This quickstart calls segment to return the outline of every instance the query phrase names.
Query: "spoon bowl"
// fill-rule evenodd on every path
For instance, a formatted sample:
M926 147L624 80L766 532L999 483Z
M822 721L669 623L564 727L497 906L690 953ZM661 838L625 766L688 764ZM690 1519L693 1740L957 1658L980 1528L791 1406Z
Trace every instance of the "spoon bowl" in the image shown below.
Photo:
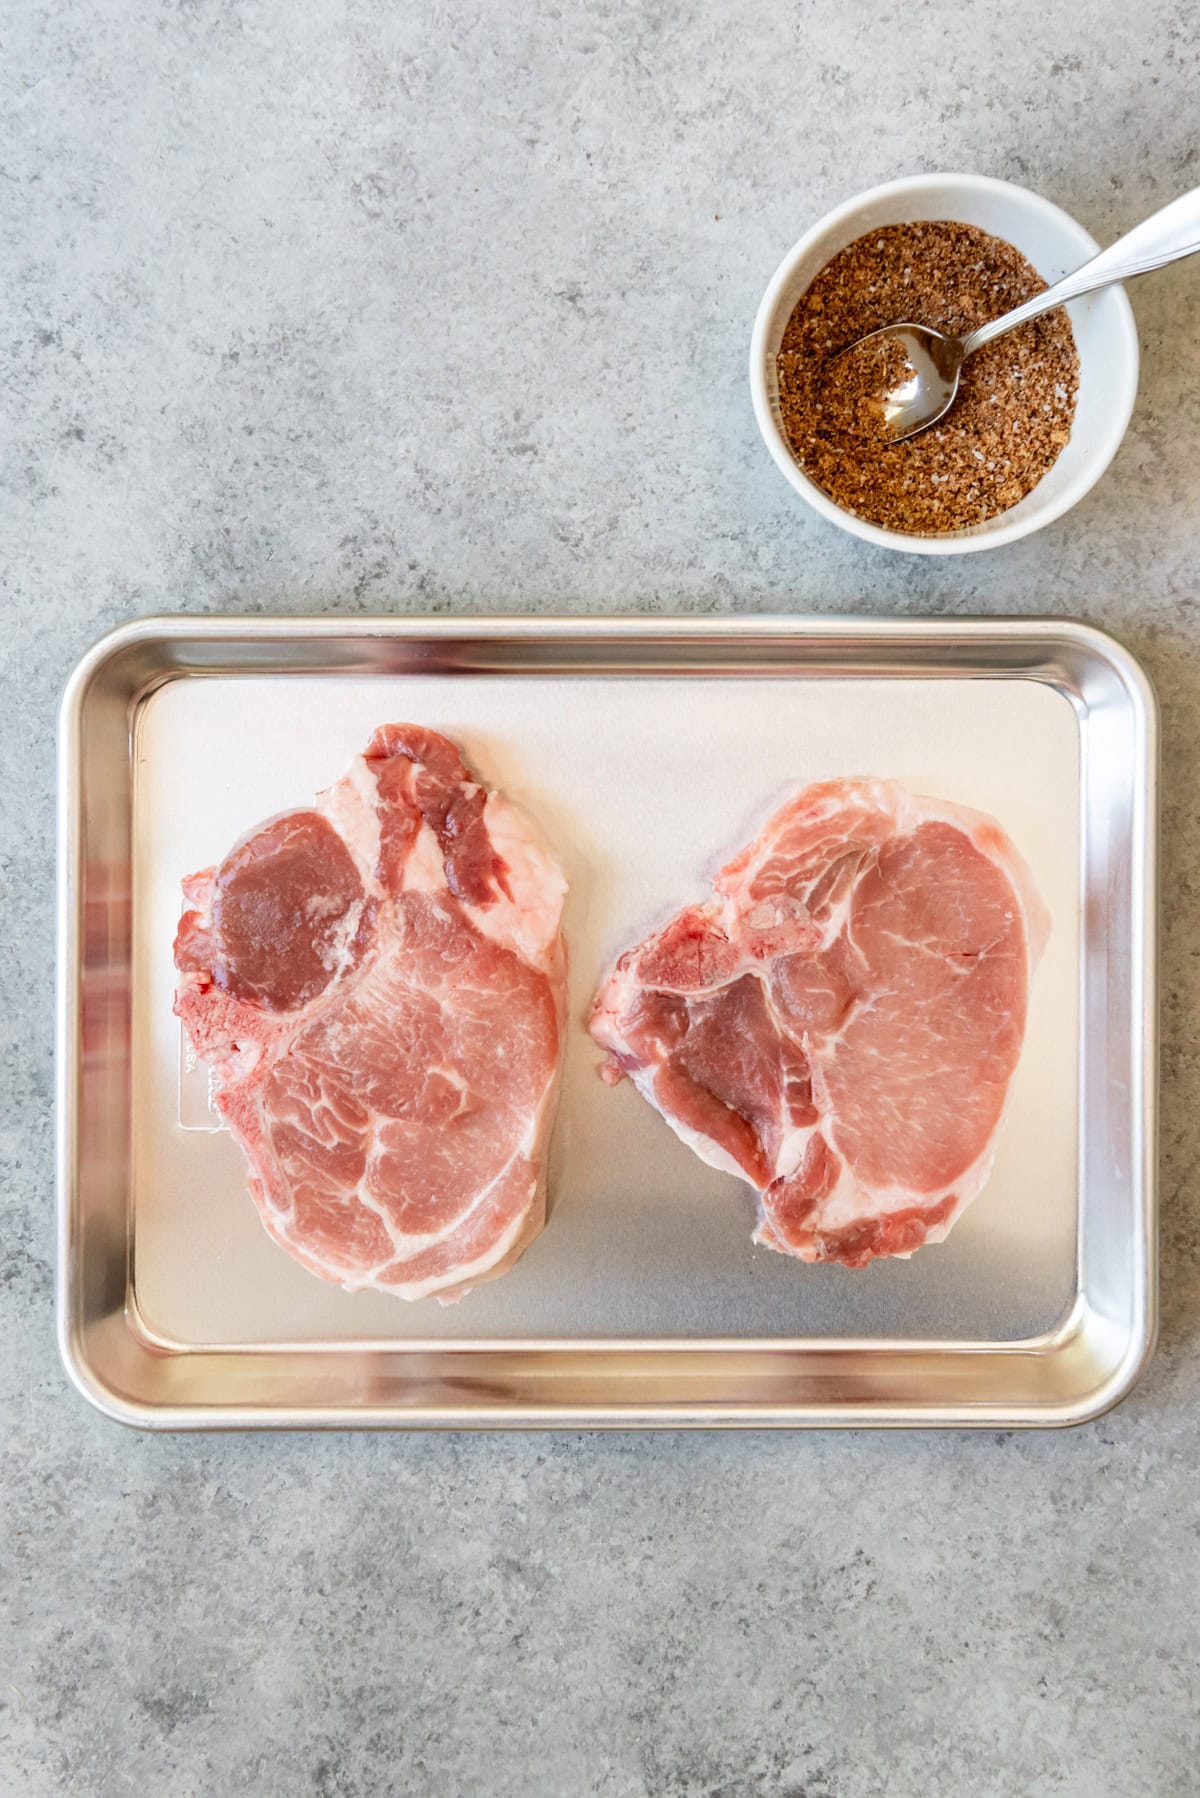
M904 322L880 328L855 342L830 361L830 375L845 387L860 435L897 443L935 424L950 409L956 397L965 354L963 341L919 324Z

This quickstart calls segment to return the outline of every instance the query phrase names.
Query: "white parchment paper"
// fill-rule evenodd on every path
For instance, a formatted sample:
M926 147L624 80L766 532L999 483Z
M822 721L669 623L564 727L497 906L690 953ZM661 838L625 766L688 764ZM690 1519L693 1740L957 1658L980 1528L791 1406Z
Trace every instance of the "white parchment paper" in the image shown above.
M1052 1326L1074 1295L1077 1206L1079 882L1079 730L1069 702L1031 680L513 678L416 676L389 678L191 678L168 683L141 709L135 746L134 1283L143 1323L168 1340L193 1345L320 1341L840 1335L1013 1340ZM210 1130L203 1088L190 1087L173 1006L172 943L184 874L213 862L257 820L304 802L336 777L381 721L414 720L451 734L482 778L507 790L538 823L568 871L572 1027L550 1167L551 1222L514 1271L451 1308L343 1291L314 1279L267 1239L246 1192L241 1155L226 1132ZM707 876L797 787L813 779L858 774L882 776L995 814L1029 860L1054 920L1052 939L1035 981L1027 1042L991 1182L945 1244L860 1272L804 1266L750 1245L755 1202L748 1188L701 1165L627 1085L611 1090L596 1077L599 1056L582 1028L591 993L607 961L647 927L705 889Z

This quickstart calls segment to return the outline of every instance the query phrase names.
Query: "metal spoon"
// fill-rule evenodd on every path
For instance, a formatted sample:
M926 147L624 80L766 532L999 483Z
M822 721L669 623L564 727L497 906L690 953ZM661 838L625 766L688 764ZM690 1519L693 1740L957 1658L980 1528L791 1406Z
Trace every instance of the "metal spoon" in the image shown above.
M945 415L956 399L963 361L982 346L1043 313L1098 288L1143 274L1200 250L1200 191L1199 187L1175 200L1061 281L1010 312L959 339L909 321L894 324L868 334L834 358L829 368L845 363L847 382L856 384L869 403L858 408L859 421L868 421L868 433L896 443L930 427ZM900 371L889 386L879 387L880 372L889 362Z

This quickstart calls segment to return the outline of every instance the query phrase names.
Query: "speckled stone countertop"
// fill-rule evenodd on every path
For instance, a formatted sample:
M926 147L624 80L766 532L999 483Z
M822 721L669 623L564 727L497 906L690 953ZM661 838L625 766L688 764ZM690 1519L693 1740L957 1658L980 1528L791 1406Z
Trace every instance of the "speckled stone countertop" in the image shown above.
M0 11L3 742L0 1360L0 1790L15 1797L350 1798L373 1793L956 1798L1185 1798L1200 1778L1200 1371L1200 1114L1195 1087L1200 986L1200 614L1200 268L1186 263L1134 289L1145 367L1133 428L1109 476L1068 519L1014 548L944 563L871 551L809 516L771 465L753 424L744 372L750 319L776 260L812 219L851 191L902 172L964 167L1019 179L1064 204L1105 241L1200 178L1195 121L1200 21L1168 0L984 7L572 0L553 6L261 0L13 0ZM66 670L106 626L154 610L1079 613L1116 631L1150 666L1165 725L1163 1331L1153 1371L1104 1421L1067 1434L149 1437L110 1425L67 1389L52 1337L51 1038L54 707Z

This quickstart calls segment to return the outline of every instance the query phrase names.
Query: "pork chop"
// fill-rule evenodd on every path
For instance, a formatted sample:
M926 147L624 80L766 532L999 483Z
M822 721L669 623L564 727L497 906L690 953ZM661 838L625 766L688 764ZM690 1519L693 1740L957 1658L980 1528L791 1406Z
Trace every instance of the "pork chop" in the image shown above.
M556 1094L565 1003L565 951L560 926L566 881L524 817L506 798L476 782L447 738L414 725L387 725L315 805L269 820L237 844L219 865L185 880L186 910L174 946L180 980L175 1008L197 1052L215 1070L216 1103L247 1158L252 1196L269 1235L312 1272L351 1289L378 1288L409 1300L435 1293L445 1302L508 1268L544 1222L543 1156Z
M941 1240L988 1179L1007 1095L1022 1047L1031 975L1050 925L1027 866L995 820L942 801L915 797L893 782L839 779L803 789L716 878L712 900L686 908L619 960L595 1000L590 1033L609 1052L608 1079L627 1077L704 1161L748 1181L760 1195L756 1242L806 1261L834 1261L855 1268Z

